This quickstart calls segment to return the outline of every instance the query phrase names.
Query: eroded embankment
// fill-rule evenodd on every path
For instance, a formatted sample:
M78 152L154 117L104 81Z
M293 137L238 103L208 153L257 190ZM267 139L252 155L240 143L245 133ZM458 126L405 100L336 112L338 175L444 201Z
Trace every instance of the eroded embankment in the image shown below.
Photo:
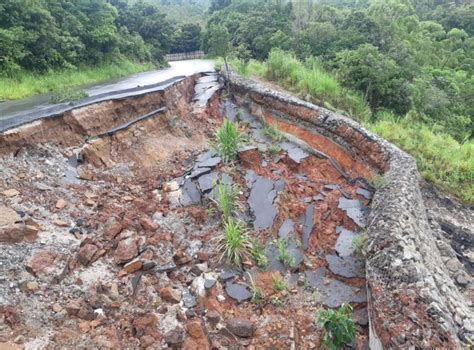
M378 169L384 175L383 183L374 196L367 229L369 239L365 249L367 285L369 295L370 343L373 348L460 348L474 341L474 315L472 307L472 285L461 293L451 277L453 270L464 271L460 260L448 258L455 252L445 253L446 245L431 228L420 189L420 177L413 158L395 146L367 131L351 120L288 95L270 90L258 83L244 79L233 73L229 79L232 91L239 97L239 103L249 105L253 112L290 131L298 125L305 127L304 133L316 132L327 136L339 144L356 159L362 160ZM329 147L325 151L337 159L338 147ZM465 238L465 249L472 248L472 242ZM446 261L454 266L446 267ZM464 280L459 286L467 286Z
M413 160L395 147L360 128L356 123L294 98L273 92L233 75L231 82L232 97L221 96L215 74L189 77L158 91L86 106L0 134L1 155L0 258L0 347L51 348L152 348L218 349L234 347L292 349L310 349L322 346L323 329L314 322L318 310L338 307L345 302L353 305L357 331L352 346L362 350L370 342L373 348L435 347L456 348L469 337L469 311L467 303L437 259L435 245L430 240ZM237 201L232 214L244 223L252 240L252 252L244 255L238 267L221 261L216 242L224 233L217 206L216 183L232 189ZM240 123L240 130L247 138L234 163L226 163L208 146L224 116ZM369 235L366 268L353 242L362 236L366 228ZM385 183L374 195L373 176L385 172ZM280 133L270 132L266 124L278 126Z

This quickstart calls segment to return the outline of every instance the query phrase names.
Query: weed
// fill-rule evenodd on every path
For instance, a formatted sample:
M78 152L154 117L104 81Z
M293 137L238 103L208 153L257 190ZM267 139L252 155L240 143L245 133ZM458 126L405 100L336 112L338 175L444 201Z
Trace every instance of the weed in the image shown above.
M375 188L376 189L378 189L382 187L384 183L384 177L378 174L377 174L375 175L374 175L370 182L371 186Z
M55 104L67 102L76 101L83 99L89 96L84 90L74 91L76 90L67 89L66 90L60 91L55 92L51 97L51 102Z
M280 262L284 264L287 267L292 268L292 269L296 267L295 257L291 255L287 250L287 241L283 240L279 240L277 243L278 254L278 258Z
M281 151L281 147L275 144L269 144L268 146L268 150L273 154L277 154Z
M264 270L268 267L268 259L265 253L265 248L261 243L256 240L255 239L252 243L252 245L251 254L256 263L258 267Z
M226 163L230 162L236 159L238 146L243 142L243 138L238 129L238 123L233 123L228 119L226 118L222 126L216 131L215 136L216 140L210 144L214 149L222 158Z
M364 257L363 251L364 245L368 238L368 237L367 233L361 233L354 237L352 244L352 246L354 250L354 254L359 257L362 258Z
M324 310L319 312L317 316L317 323L323 327L325 331L323 338L323 344L329 349L333 350L340 349L347 345L351 344L356 334L356 328L352 316L352 307L347 304L342 304L338 310Z
M222 216L223 222L226 222L231 216L233 211L235 210L238 193L236 187L231 186L219 180L214 186L212 200L216 205Z
M280 292L286 289L285 281L284 280L280 273L277 272L272 275L273 283L273 287L276 292Z
M248 275L250 282L250 290L252 295L251 300L252 303L260 303L263 299L263 295L262 291L258 287L254 281L250 273L248 273Z
M217 242L217 251L221 253L220 261L225 260L237 266L240 266L243 259L249 256L252 248L251 242L245 226L242 222L238 221L231 217L229 217L225 223L223 234L218 237Z
M272 296L270 299L270 303L274 306L279 307L283 306L283 303L281 299L280 299L276 296Z
M263 131L264 135L268 137L272 140L276 142L281 142L284 138L283 134L281 132L278 128L277 126L271 125L267 125L264 129Z

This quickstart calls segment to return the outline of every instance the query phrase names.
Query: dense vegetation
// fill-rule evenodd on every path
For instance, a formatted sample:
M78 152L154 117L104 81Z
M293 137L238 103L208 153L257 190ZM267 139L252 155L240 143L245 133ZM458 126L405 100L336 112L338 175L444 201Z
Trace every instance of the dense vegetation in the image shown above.
M62 87L61 82L54 78L59 72L72 77L63 84L76 85L83 83L82 79L75 81L74 71L78 71L80 77L84 77L83 70L97 70L97 76L110 77L110 74L103 74L107 66L116 67L114 77L137 71L149 68L151 64L159 66L165 63L164 55L170 52L194 50L200 48L201 26L190 23L179 25L167 19L166 15L156 5L139 1L133 3L121 0L3 0L0 5L0 99L17 98L33 93L47 91L56 86ZM21 85L22 89L11 89L11 83ZM39 81L35 84L30 86L29 81ZM48 83L40 84L47 79Z
M350 1L335 0L294 2L276 1L216 0L208 21L203 45L209 52L218 52L215 47L216 39L227 36L230 41L229 49L223 48L233 59L231 64L244 74L257 76L274 81L314 102L359 120L371 129L405 149L416 157L420 170L426 178L450 190L461 199L474 201L474 146L472 141L474 129L474 5L466 2L392 0Z

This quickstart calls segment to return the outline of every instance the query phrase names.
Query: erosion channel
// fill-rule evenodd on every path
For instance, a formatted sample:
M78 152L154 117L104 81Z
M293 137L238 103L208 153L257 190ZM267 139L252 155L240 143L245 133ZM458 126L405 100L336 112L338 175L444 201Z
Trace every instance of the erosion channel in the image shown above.
M0 228L0 315L0 341L14 348L83 348L290 349L320 348L323 331L314 321L318 310L351 304L357 328L353 348L461 348L473 341L472 275L472 208L460 207L450 235L435 221L443 216L445 227L455 203L435 208L449 213L437 216L424 208L424 200L437 202L434 189L421 190L414 160L391 144L367 132L355 122L233 74L227 80L212 71L178 79L167 84L64 109L50 116L3 131L0 135L0 165L2 170ZM232 189L238 204L235 215L246 225L257 251L244 258L240 269L223 261L216 250L216 241L223 231L217 204L216 183ZM235 162L225 163L209 144L225 117L237 123L245 139Z

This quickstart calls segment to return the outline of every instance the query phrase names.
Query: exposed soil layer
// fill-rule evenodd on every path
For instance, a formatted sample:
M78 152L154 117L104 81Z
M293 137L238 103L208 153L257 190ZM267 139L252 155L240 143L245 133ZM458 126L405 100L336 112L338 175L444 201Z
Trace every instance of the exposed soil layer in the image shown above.
M335 158L356 181L348 182L328 159L317 158L285 139L274 140L265 135L264 124L248 110L220 97L211 76L188 78L158 93L71 110L64 115L12 130L2 135L2 159L0 235L1 252L0 339L2 346L23 348L160 348L215 349L230 348L238 344L250 348L315 348L321 346L322 330L315 322L315 315L320 308L337 307L345 302L353 305L357 324L356 349L366 346L368 334L365 282L362 264L354 254L352 241L362 227L350 214L353 209L340 204L350 199L366 208L374 190L362 178L370 178L370 166L352 167L348 162L356 162L341 149L331 150L332 142L321 136L312 146ZM222 226L212 198L216 178L227 179L239 192L239 207L235 214L249 226L251 237L260 243L268 262L267 268L260 268L250 256L246 257L240 270L220 260L213 241L222 234ZM242 120L241 132L251 136L234 164L225 164L209 150L208 141L220 125L229 106L249 118ZM120 125L162 107L167 109L122 129ZM288 130L282 126L283 131L311 142L297 127ZM271 217L256 203L268 189L263 209L274 213ZM275 288L277 278L283 280L284 288ZM279 248L287 253L287 261L280 258ZM106 133L118 127L118 132Z

